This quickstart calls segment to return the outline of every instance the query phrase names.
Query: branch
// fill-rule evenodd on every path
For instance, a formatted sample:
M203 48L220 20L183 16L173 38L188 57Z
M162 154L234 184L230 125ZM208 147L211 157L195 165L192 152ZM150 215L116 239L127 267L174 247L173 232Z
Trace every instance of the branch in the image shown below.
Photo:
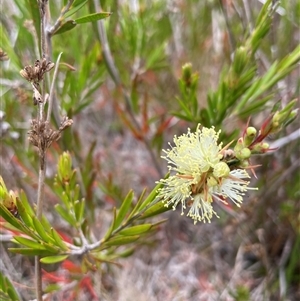
M61 12L58 18L55 23L48 31L48 35L51 37L54 32L60 27L63 19L63 15L64 16L66 12L68 12L70 8L74 1L75 0L68 0L68 2L64 8Z
M45 170L46 166L45 157L45 151L41 145L39 148L40 165L39 170L38 188L37 199L37 217L40 221L42 219L43 209L45 178ZM39 7L41 22L41 43L42 59L46 58L46 51L45 28L45 14L48 0L39 0ZM35 274L36 296L38 301L43 301L42 294L42 272L41 268L40 257L36 255L35 260ZM45 81L43 78L42 82L41 101L38 102L38 116L37 121L43 123L44 121L45 94Z

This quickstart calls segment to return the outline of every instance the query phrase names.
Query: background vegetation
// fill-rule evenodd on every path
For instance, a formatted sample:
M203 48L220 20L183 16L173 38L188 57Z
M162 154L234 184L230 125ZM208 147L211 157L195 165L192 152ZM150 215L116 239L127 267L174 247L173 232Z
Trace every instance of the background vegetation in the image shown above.
M284 0L272 10L262 13L262 3L258 1L193 1L100 1L89 1L74 1L73 7L84 5L72 15L65 16L65 20L79 18L101 10L114 13L102 21L79 24L71 30L52 35L52 47L49 51L50 60L55 62L62 51L55 90L52 124L58 128L62 114L73 119L73 124L48 151L44 216L66 242L75 242L80 231L54 209L54 205L68 206L62 202L65 191L57 167L64 151L70 152L76 173L72 193L76 191L79 200L84 198L85 210L80 227L91 241L104 237L112 223L114 207L118 208L130 198L130 213L138 199L144 199L168 170L160 158L162 148L167 148L174 134L182 134L188 127L195 129L198 123L222 129L224 144L240 136L248 121L258 129L276 109L287 106L292 99L299 98L299 46L300 2ZM133 300L174 300L296 300L300 298L299 283L299 200L300 196L299 117L279 133L269 137L270 147L279 147L276 151L254 159L251 163L262 165L256 169L258 191L248 194L242 207L238 209L229 206L217 208L220 217L211 224L196 224L177 212L167 212L150 220L153 229L143 238L126 249L112 249L95 262L73 256L59 263L44 265L43 284L48 291L47 300ZM40 57L38 7L35 1L20 0L1 2L1 19L0 46L10 60L1 62L1 108L0 115L1 137L1 174L8 189L25 191L19 198L32 207L36 199L39 166L36 149L27 142L30 120L36 116L36 108L33 104L31 86L19 75L19 71ZM10 253L6 248L17 246L9 240L16 231L1 225L1 288L3 296L7 296L8 283L12 282L19 300L34 300L33 273L33 257ZM55 0L50 3L48 30L54 25L67 1ZM46 79L46 85L50 88L52 73ZM159 223L162 217L167 219L164 224ZM71 167L68 176L73 177ZM135 193L128 195L131 188Z

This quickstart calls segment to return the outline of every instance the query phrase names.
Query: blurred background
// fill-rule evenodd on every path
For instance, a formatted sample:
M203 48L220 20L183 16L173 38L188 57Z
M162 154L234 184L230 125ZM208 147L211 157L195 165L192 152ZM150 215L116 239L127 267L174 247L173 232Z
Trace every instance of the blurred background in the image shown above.
M235 49L243 44L254 28L264 1L248 0L188 0L124 1L108 0L88 2L75 16L101 10L114 13L102 22L102 32L98 23L83 24L70 31L53 36L49 57L54 62L63 51L57 79L53 123L56 128L63 114L74 120L74 124L48 152L47 178L45 214L54 226L71 238L72 234L52 208L58 201L51 188L56 171L57 157L65 150L71 151L82 193L85 197L95 233L104 233L110 221L113 206L119 207L131 187L137 198L145 188L150 191L158 180L168 172L166 164L160 157L175 135L181 135L189 127L193 129L201 119L185 120L179 116L181 92L179 82L184 64L190 63L197 80L196 98L199 108L207 108L208 94L218 90L220 84L228 72ZM139 245L131 257L118 261L119 265L106 265L92 276L94 296L87 290L82 290L75 300L192 300L237 300L299 300L300 253L299 204L300 196L299 117L280 132L269 137L268 142L279 149L255 158L251 163L259 166L256 170L257 179L252 182L259 190L247 194L240 209L229 205L215 208L220 217L209 224L193 224L192 220L182 215L180 210L166 212L162 217L167 219L157 232ZM38 163L36 149L29 145L27 137L31 119L38 113L33 105L30 84L21 78L19 71L40 57L37 27L31 11L38 10L33 1L25 0L5 1L1 3L1 23L0 46L9 58L1 62L0 76L1 80L0 132L1 174L10 189L23 189L33 205L36 198ZM296 0L282 0L275 13L269 32L260 44L255 56L256 76L264 75L275 61L280 61L295 49L300 39L300 2ZM241 115L230 113L215 127L224 131L224 142L240 136L250 117L250 124L258 129L271 114L272 108L280 101L284 107L292 98L299 98L299 65L270 88L267 94L272 96L258 108ZM12 244L4 240L0 244L1 270L8 274L26 301L32 298L33 259L10 254L6 249ZM66 1L50 1L49 26L53 25ZM66 266L53 265L47 272L63 276L70 272ZM71 300L69 292L65 291L52 300Z

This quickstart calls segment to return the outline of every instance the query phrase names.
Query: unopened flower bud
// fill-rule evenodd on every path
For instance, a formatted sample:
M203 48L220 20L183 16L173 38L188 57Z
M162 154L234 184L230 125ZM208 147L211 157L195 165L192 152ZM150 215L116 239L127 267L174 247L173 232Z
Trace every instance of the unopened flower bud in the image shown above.
M299 110L297 109L295 109L291 111L289 118L294 119L297 115Z
M187 83L191 81L190 80L192 75L192 65L191 63L187 63L182 66L182 80Z
M213 171L213 175L218 178L225 177L227 177L228 176L230 172L230 168L228 166L225 162L220 162L216 164Z
M245 146L249 146L254 140L256 136L257 132L257 130L253 127L248 127L246 130L245 137L244 135Z
M280 111L278 111L273 115L272 122L272 128L271 132L273 133L278 131L281 127L286 125L289 123L296 117L297 113L298 110L293 110L293 108L297 100L293 100L285 107Z
M244 168L244 169L248 167L249 167L249 162L246 160L242 160L241 162L240 160L239 166L240 168Z
M252 152L252 154L259 154L266 153L269 149L269 144L265 142L262 142L257 144L253 147Z
M240 160L242 160L249 159L251 155L251 152L249 148L244 148L240 150L241 151L236 152L236 157Z
M241 157L241 159L244 159L242 160L250 158L251 154L251 152L249 148L246 148L242 149L240 153Z
M64 152L59 158L58 167L58 175L61 181L69 181L72 175L72 162L70 154L68 152Z
M190 63L186 63L186 64L182 66L182 75L181 80L185 86L193 90L194 89L197 87L199 76L197 72L192 73L192 64Z
M265 142L261 144L261 149L264 151L262 152L266 152L269 148L270 147L269 143L268 143Z
M272 121L273 130L278 128L280 124L280 118L281 120L280 116L280 112L278 110L274 115Z
M11 190L9 191L8 191L4 182L1 176L0 177L0 201L3 205L5 207L10 211L10 213L16 216L18 215L18 211L16 203L17 199L17 196L15 192Z
M234 152L237 153L241 151L244 147L244 140L241 136L241 138L239 138L234 148Z

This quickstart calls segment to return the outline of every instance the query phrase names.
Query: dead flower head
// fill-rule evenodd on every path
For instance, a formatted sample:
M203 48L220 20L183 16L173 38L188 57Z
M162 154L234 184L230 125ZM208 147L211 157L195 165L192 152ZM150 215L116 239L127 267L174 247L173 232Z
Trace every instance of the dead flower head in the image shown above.
M28 133L29 137L28 138L31 143L35 146L38 147L40 152L44 152L51 146L52 142L57 141L61 136L61 132L67 128L68 127L72 125L73 121L72 119L68 119L68 118L69 117L65 116L62 121L58 130L55 130L51 129L48 122L34 119L31 122L31 129Z
M43 80L43 77L45 73L49 71L53 68L55 64L43 58L42 60L36 60L34 66L30 65L24 67L24 69L20 71L20 75L24 78L31 83L33 90L33 100L35 106L39 103L43 102L43 99L40 90L39 82Z
M53 68L55 64L50 61L47 62L46 58L41 59L43 60L36 60L34 65L29 65L24 67L24 69L20 71L20 75L28 81L37 84L42 80L45 73L49 71Z

